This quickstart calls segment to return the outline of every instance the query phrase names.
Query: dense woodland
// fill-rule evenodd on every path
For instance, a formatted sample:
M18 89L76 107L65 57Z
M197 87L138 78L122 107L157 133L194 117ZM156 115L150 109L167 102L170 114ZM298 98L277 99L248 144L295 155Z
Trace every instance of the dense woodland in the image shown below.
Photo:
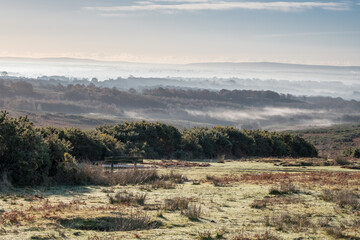
M14 184L21 185L32 185L41 184L50 177L55 177L64 171L76 171L76 166L69 169L68 164L74 164L78 161L101 161L107 156L139 156L151 159L199 159L225 157L232 158L239 158L249 156L274 156L311 157L318 156L315 147L297 135L264 131L239 130L233 127L195 128L179 130L173 126L161 123L137 122L126 122L115 125L102 126L92 130L83 130L75 128L57 128L53 127L37 128L27 117L13 118L6 112L1 112L0 117L0 169L5 172Z

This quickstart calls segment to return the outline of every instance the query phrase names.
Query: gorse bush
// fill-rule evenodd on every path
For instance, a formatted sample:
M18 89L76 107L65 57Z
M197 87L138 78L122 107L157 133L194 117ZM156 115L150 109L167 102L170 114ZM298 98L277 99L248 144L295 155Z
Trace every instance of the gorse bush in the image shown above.
M343 156L347 157L360 158L360 148L352 147L354 148L349 148L344 150L343 152Z
M124 153L130 155L142 155L147 158L170 158L174 152L179 149L181 141L181 134L178 129L172 126L157 122L155 123L144 122L126 122L113 126L102 126L97 129L102 133L107 134L117 139L124 144Z
M124 147L123 144L113 137L107 134L94 130L89 130L85 131L77 128L68 128L70 129L60 128L48 127L46 128L42 128L38 130L42 136L48 144L50 148L51 157L55 159L59 159L66 152L70 153L74 157L79 160L84 160L95 161L104 159L104 157L109 156L118 155L122 155Z
M279 133L264 131L242 131L232 127L223 127L205 128L197 127L180 131L173 126L161 123L137 122L126 122L112 126L103 126L93 130L83 130L76 128L61 128L49 127L36 129L27 117L12 118L5 112L1 112L0 117L0 169L8 174L10 181L16 185L30 185L39 184L49 177L55 177L62 176L70 182L77 183L93 182L92 178L87 180L88 172L95 172L86 166L82 166L76 162L88 161L92 162L102 160L108 156L135 156L149 158L159 158L163 159L176 157L185 159L204 158L232 157L237 158L245 156L277 156L310 157L317 156L317 151L313 146L300 137L284 133ZM173 181L176 177L176 183L186 181L180 176L169 176ZM121 176L116 176L120 178L114 181L121 184ZM73 161L66 161L65 155L69 159L77 159ZM102 178L98 181L103 182L106 177ZM145 177L133 175L134 179L138 177ZM130 179L128 176L122 179Z
M40 135L35 129L33 125L27 117L14 118L10 118L7 112L1 112L0 117L0 168L2 172L7 172L11 182L17 185L21 185L38 184L44 181L44 180L48 175L49 170L51 166L51 161L49 157L49 149Z

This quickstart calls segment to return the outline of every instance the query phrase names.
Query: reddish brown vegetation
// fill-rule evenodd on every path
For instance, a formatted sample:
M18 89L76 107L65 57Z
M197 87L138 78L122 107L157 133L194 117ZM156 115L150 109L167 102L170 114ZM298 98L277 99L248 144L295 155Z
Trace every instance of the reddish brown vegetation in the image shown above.
M65 209L74 209L78 210L79 209L79 205L86 205L86 203L84 201L74 200L68 203L65 203L61 201L55 204L51 204L49 200L47 199L41 207L32 207L34 206L29 207L28 211L42 211L46 210L57 211L61 211Z
M22 210L17 209L1 212L0 217L0 225L21 225L26 222L32 222L38 219L53 219L58 220L66 212L70 212L74 213L76 211L82 210L86 208L86 210L91 210L98 211L100 210L105 211L109 211L120 210L116 207L105 206L99 207L86 207L87 204L83 201L76 200L66 203L61 201L54 203L52 203L48 200L37 202L33 205Z
M226 183L239 182L244 182L256 184L266 184L283 183L281 182L290 183L288 182L308 185L306 184L319 185L331 185L352 186L360 187L360 173L348 172L303 172L301 173L252 173L240 175L226 175L218 177L212 176L208 176L206 180L213 182L213 181Z
M23 212L25 211L16 210L12 210L8 212L4 212L0 217L0 224L7 225L5 224L10 224L21 225L21 222L24 221L34 221L34 215L27 213Z

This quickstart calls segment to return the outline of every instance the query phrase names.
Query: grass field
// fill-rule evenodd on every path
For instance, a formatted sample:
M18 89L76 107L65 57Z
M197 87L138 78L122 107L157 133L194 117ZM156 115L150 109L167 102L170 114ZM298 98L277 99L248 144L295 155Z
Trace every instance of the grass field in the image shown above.
M22 188L3 188L0 195L0 239L235 239L360 239L360 171L322 164L311 166L298 165L284 166L276 159L254 159L246 161L225 161L225 163L212 163L206 167L191 167L157 168L156 172L170 177L144 184L120 186L85 186ZM312 159L302 159L301 162L312 162Z

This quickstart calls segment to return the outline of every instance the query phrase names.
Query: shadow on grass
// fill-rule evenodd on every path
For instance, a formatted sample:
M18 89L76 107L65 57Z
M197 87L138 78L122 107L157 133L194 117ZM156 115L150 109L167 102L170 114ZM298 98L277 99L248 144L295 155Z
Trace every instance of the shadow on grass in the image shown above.
M95 189L99 189L102 187L98 186L63 186L45 187L39 186L41 187L23 187L25 188L17 187L12 187L7 189L3 191L0 190L0 196L16 196L20 197L37 196L42 198L46 198L50 196L63 196L68 197L79 196L87 193L91 193Z
M61 225L67 228L82 230L90 230L107 232L118 231L124 231L141 230L158 228L163 225L161 221L151 221L147 215L141 214L135 214L125 217L120 216L118 217L109 217L89 218L87 219L83 218L65 219L60 221Z

